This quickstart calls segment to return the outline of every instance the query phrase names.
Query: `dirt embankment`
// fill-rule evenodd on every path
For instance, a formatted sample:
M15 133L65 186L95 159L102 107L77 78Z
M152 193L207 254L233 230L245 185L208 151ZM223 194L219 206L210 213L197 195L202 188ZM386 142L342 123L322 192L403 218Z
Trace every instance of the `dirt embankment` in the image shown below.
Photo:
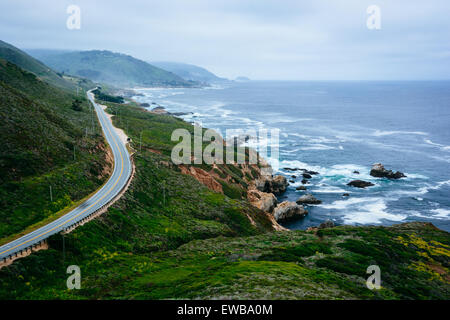
M214 164L210 166L206 166L201 168L197 166L187 165L180 165L179 167L182 173L190 175L213 191L223 193L228 195L224 188L237 190L241 192L243 198L249 201L249 203L261 210L261 214L265 214L271 223L274 230L281 231L286 229L277 223L272 212L277 203L276 197L271 193L262 192L258 190L256 186L258 181L264 178L263 176L262 169L270 169L270 167L266 162L263 166L244 164L235 165L233 164ZM255 223L251 217L248 217L251 223Z

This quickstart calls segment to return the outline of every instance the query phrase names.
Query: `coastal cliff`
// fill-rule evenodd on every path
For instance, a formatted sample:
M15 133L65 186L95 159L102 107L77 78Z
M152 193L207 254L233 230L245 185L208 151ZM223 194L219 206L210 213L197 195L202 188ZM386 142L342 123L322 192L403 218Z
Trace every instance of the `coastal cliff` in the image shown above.
M217 166L176 166L169 160L173 143L169 137L174 128L192 129L192 125L170 116L149 113L136 106L105 103L116 127L122 128L131 139L132 146L136 151L135 157L136 173L128 191L100 217L78 228L63 238L59 235L52 236L48 242L49 248L35 253L0 270L0 299L7 299L146 299L421 299L450 299L450 235L428 223L411 223L388 227L364 227L342 226L303 231L276 232L275 216L290 215L290 210L302 211L295 203L271 205L272 192L282 192L282 178L257 176L255 167ZM82 273L82 290L66 290L66 265L79 265ZM371 290L366 287L367 269L371 265L380 266L382 286L379 290ZM255 206L263 206L268 210L261 210Z

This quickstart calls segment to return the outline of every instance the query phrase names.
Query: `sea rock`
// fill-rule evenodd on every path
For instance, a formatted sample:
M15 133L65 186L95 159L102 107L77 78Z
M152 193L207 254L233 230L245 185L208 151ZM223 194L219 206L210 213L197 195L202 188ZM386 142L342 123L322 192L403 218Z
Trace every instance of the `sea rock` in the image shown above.
M295 180L289 180L290 183L295 183Z
M266 212L272 212L276 206L278 202L274 194L272 193L261 192L261 191L253 189L254 190L249 190L248 193L247 197L250 203L254 206Z
M299 186L295 188L297 189L295 190L300 190L304 191L308 189L304 186Z
M294 179L298 177L295 175L291 175L292 176L290 177Z
M303 170L305 174L314 175L318 175L319 173L319 172L308 170Z
M399 179L405 177L407 176L400 171L396 171L395 173L391 170L386 170L382 164L380 163L375 163L372 167L370 173L371 176L383 178L394 179Z
M299 198L296 201L297 204L320 204L322 201L315 198L313 195L309 194L304 194L306 195L303 195Z
M311 175L307 173L304 173L302 174L303 178L307 179L311 179L313 177Z
M273 212L274 217L277 222L298 219L303 217L308 214L307 210L305 210L303 206L299 205L294 202L285 201L281 203L276 207L275 208Z
M309 184L309 181L306 179L302 179L301 183L304 184Z
M274 177L268 176L270 177L264 177L264 176L259 179L255 181L255 185L258 190L264 192L272 193L276 194L280 194L285 192L288 185L287 179L284 176L278 175Z
M165 110L165 108L161 106L159 106L154 108L150 111L153 113L160 114L165 114L169 113Z
M182 116L192 114L192 112L172 112L174 113L170 113L170 115L177 116Z
M351 195L348 193L344 193L345 194L341 195L347 197Z
M318 229L332 228L336 226L335 225L334 222L330 220L327 220L323 222L319 225Z
M374 186L374 184L373 183L361 180L354 180L350 182L347 185L359 188L364 188L370 186Z
M352 172L355 174L360 174L360 172L355 170L355 171Z

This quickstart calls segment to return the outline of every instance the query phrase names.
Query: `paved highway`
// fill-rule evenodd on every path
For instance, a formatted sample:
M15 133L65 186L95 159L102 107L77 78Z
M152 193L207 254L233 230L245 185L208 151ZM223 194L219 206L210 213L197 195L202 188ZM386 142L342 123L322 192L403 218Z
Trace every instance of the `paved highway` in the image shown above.
M89 216L108 203L124 188L127 183L132 171L132 166L127 148L119 138L110 121L101 107L96 104L91 90L87 94L89 99L94 106L103 130L105 136L112 150L114 161L114 169L111 176L105 185L90 198L73 210L54 221L42 227L0 247L0 261L24 250L34 244L36 244L52 235L62 231L72 226L83 219Z

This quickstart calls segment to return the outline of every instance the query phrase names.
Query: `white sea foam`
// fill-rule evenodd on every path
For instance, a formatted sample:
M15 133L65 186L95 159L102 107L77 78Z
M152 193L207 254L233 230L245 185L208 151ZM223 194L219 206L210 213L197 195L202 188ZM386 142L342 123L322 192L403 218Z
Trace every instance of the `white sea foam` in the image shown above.
M313 193L351 193L341 188L332 186L326 186L315 189L314 189Z
M324 143L330 143L328 144L339 143L345 141L344 139L338 138L329 138L322 136L313 136L295 133L289 133L290 136L292 136L303 139L310 143L315 143L319 144Z
M280 162L280 168L283 168L287 167L292 168L297 168L310 170L319 172L320 173L324 172L324 170L323 168L319 166L315 166L307 164L303 162L296 160L284 160Z
M281 155L282 154L289 154L296 153L302 149L299 148L294 148L296 149L280 150Z
M408 210L408 215L411 216L419 217L420 218L430 218L430 216L422 214L423 213L414 210L410 210L409 212Z
M372 135L377 137L391 135L398 134L402 134L419 135L428 135L428 133L420 131L389 131L375 130L375 131Z
M395 221L396 222L401 221L407 218L407 214L396 214L385 211L387 210L386 199L374 197L374 198L365 197L361 198L352 198L345 200L338 200L330 204L321 205L322 208L333 210L337 210L339 213L343 212L343 217L344 223L351 224L378 224L383 222L383 220Z
M307 146L301 148L301 150L326 150L337 149L334 147L322 144L311 144Z
M432 215L433 218L444 219L449 218L450 216L450 211L449 209L437 208L439 209L435 209L429 210L433 213L436 213Z
M425 186L418 189L419 194L423 194L427 193L431 190L437 190L444 186L449 185L450 185L450 180L445 180L447 181L442 181L437 183L436 185L432 185L428 184Z
M429 139L424 139L424 142L430 145L438 147L442 150L446 151L450 151L450 146L448 146L441 144L433 142Z

